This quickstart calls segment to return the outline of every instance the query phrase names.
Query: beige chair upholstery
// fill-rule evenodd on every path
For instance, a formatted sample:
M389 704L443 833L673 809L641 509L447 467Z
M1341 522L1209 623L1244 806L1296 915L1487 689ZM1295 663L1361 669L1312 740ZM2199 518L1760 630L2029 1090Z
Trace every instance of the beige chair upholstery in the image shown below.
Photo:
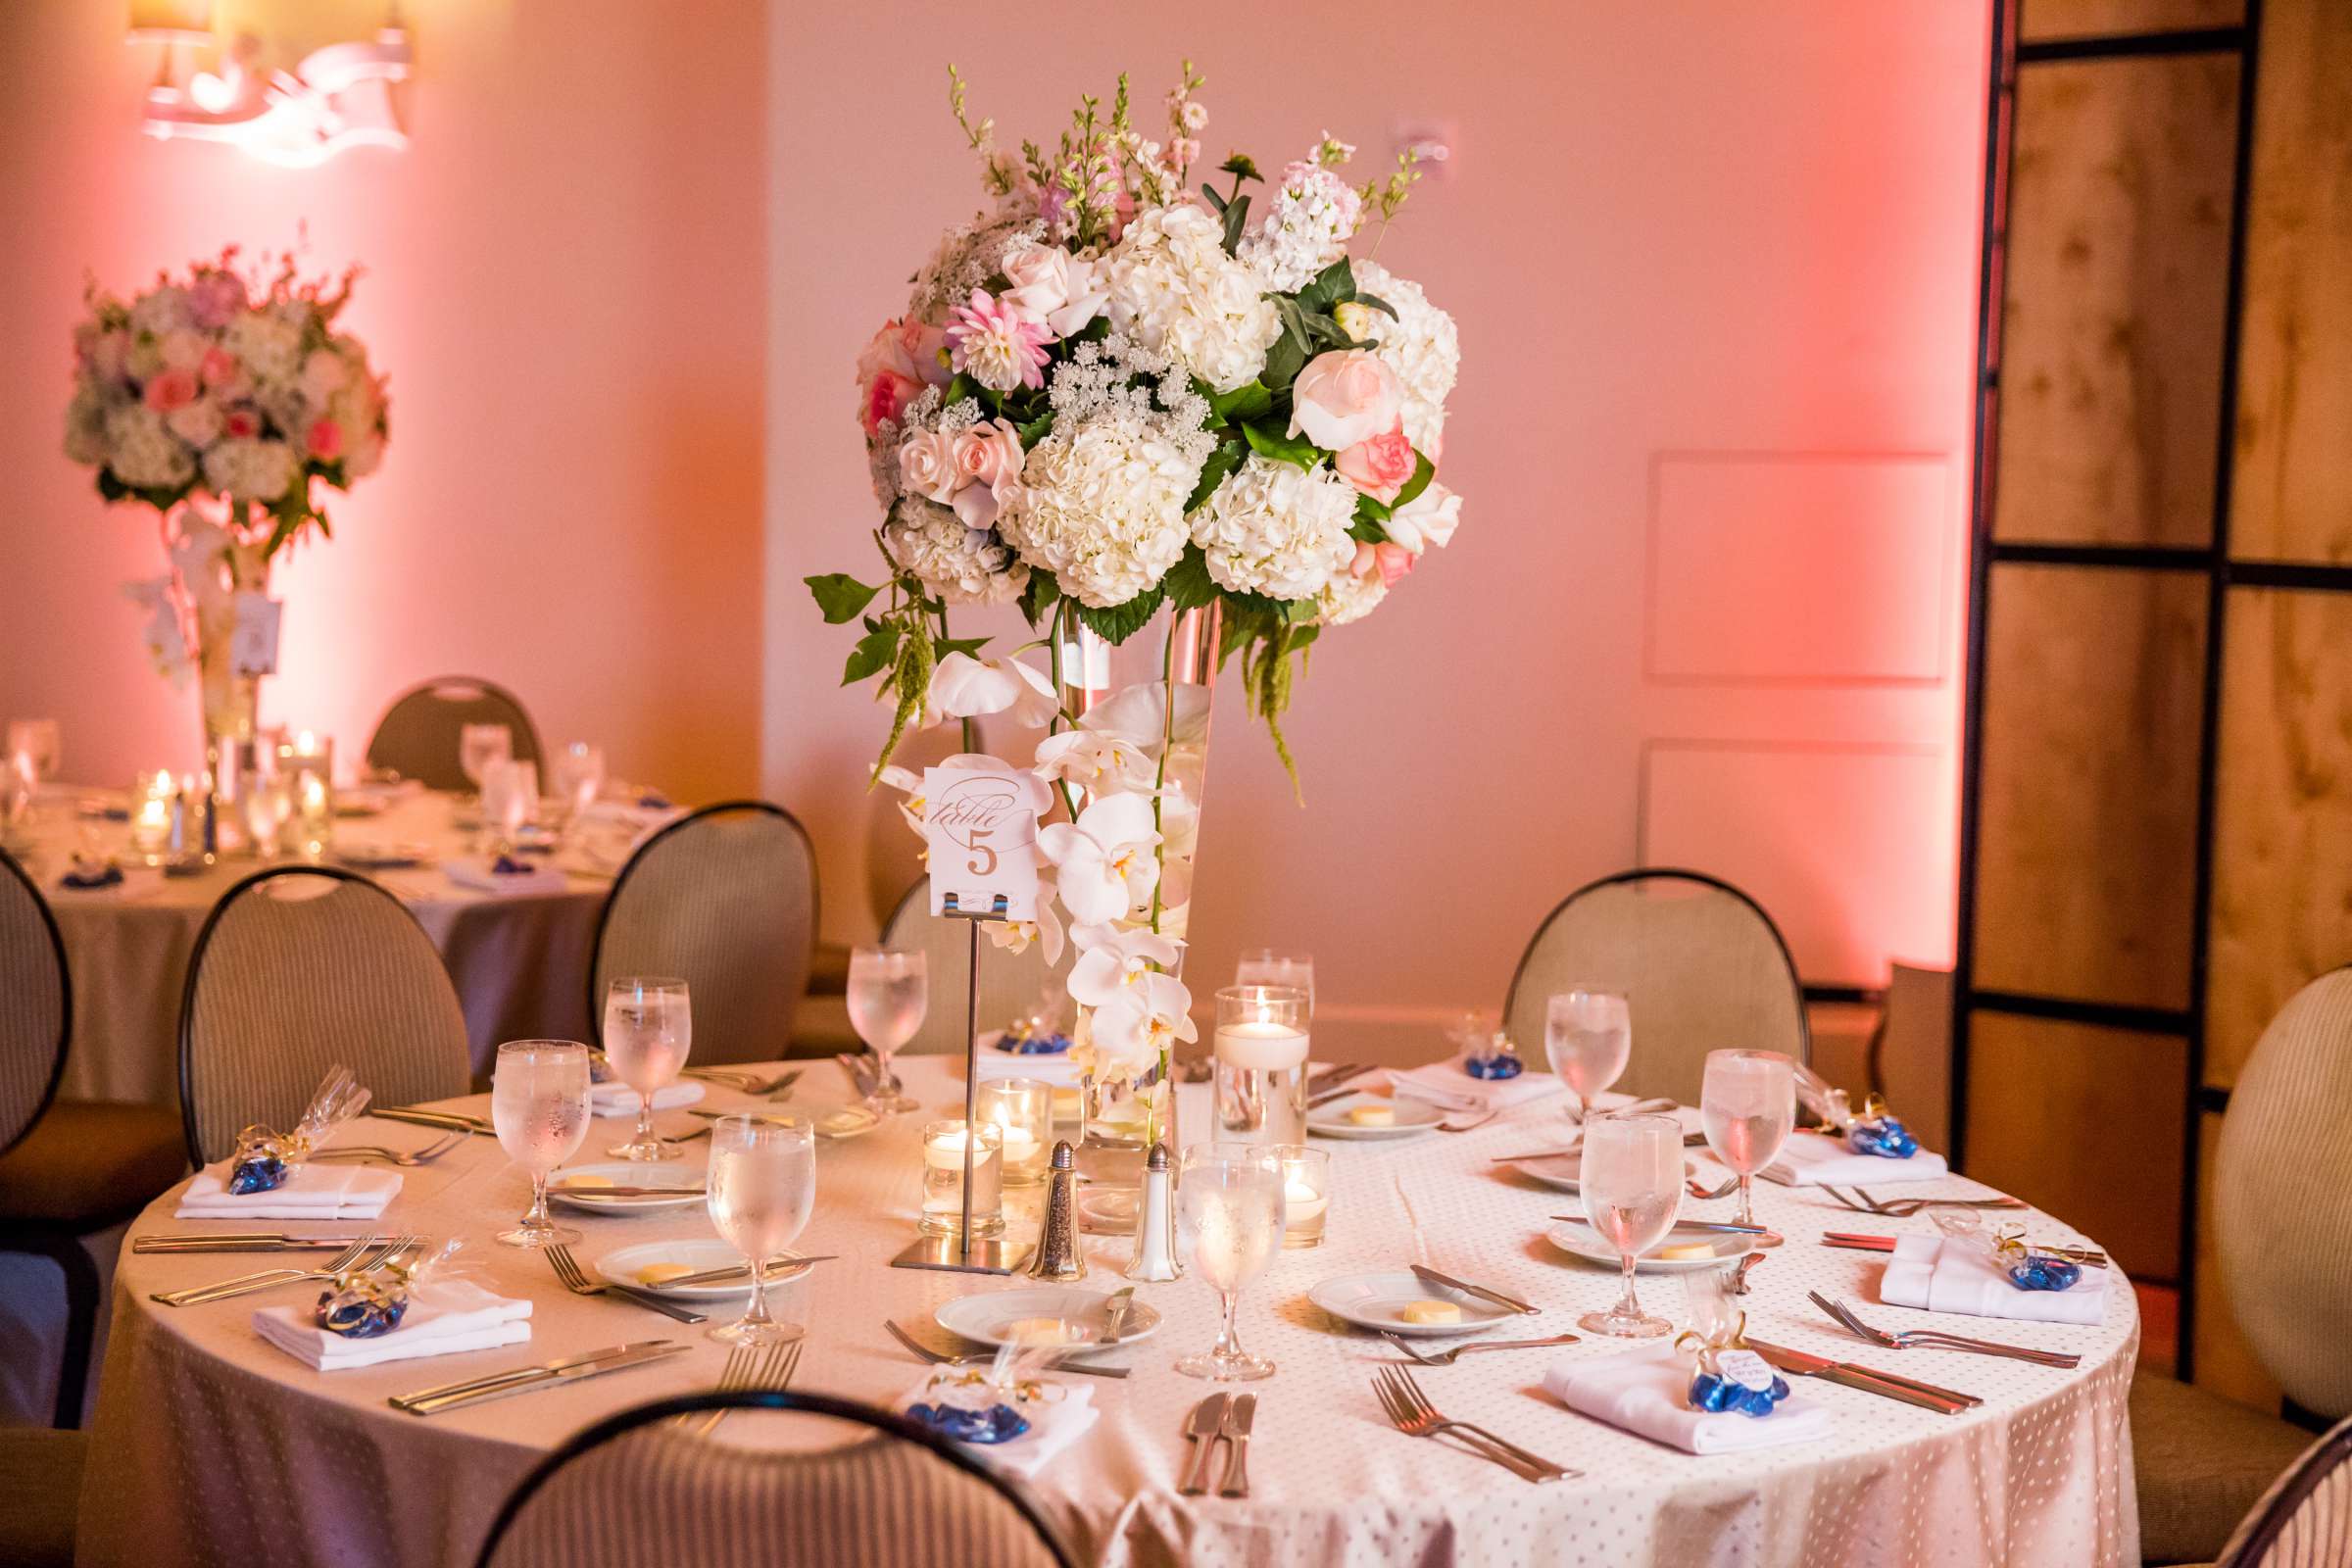
M368 749L367 760L371 767L392 769L432 789L462 791L472 787L460 764L460 737L466 724L505 724L512 734L512 755L515 760L540 762L543 755L538 733L519 700L496 684L475 678L452 676L426 681L396 698L379 721Z
M2278 1482L2233 1534L2220 1561L2220 1568L2329 1568L2352 1563L2352 1419L2341 1422L2305 1452Z
M1779 1051L1807 1061L1810 1044L1800 985L1784 941L1762 908L1738 889L1698 872L1642 869L1602 879L1575 892L1545 918L1522 957L1503 1009L1505 1026L1528 1059L1542 1063L1548 998L1582 984L1621 992L1629 998L1633 1044L1629 1066L1615 1088L1636 1096L1669 1096L1690 1104L1699 1100L1705 1054L1732 1047Z
M594 1427L550 1457L509 1501L482 1551L479 1568L633 1568L665 1563L724 1568L1067 1568L1072 1560L1019 1486L897 1416L818 1395L698 1395L643 1406ZM714 1442L667 1418L700 1409L732 1410Z
M692 1059L705 1064L768 1060L793 1054L795 1013L808 988L816 919L815 860L807 833L791 814L766 803L735 802L705 808L665 827L640 846L615 881L603 914L590 966L592 1027L601 1031L605 988L616 976L682 977L690 986L693 1025Z
M282 867L251 876L225 894L207 921L193 952L180 1027L180 1075L187 1149L198 1165L229 1154L239 1129L254 1122L286 1129L298 1118L330 1065L347 1064L378 1104L401 1104L466 1094L469 1086L467 1040L459 999L431 941L394 896L362 876L318 867Z
M928 909L928 880L919 880L905 892L882 931L881 944L888 949L925 952L928 1004L921 1027L903 1053L917 1054L961 1053L969 1004L970 924L960 918L933 916ZM1038 943L1017 954L994 945L984 929L980 936L980 989L977 1027L982 1034L1000 1030L1036 1010L1051 987L1065 1024L1073 1008L1061 990L1075 954L1065 948L1058 963L1049 968Z
M2275 1417L2159 1374L2143 1373L2134 1377L2129 1402L2143 1562L2151 1565L2214 1562L2235 1526L2308 1443L2310 1435Z
M1885 1097L1924 1145L1936 1151L1950 1148L1952 970L1892 963L1881 1022L1869 1049L1869 1087Z
M38 889L14 858L0 851L0 1152L6 1151L25 1135L51 1100L62 1072L71 1027L71 1004L64 948L55 920Z

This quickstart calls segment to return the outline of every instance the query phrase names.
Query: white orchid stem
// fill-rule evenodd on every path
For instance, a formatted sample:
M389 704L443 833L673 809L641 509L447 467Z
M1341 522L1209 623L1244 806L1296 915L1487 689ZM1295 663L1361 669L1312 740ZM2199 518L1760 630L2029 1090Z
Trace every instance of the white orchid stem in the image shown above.
M1055 606L1050 634L1052 673L1055 697L1055 710L1049 727L1049 735L1059 734L1069 723L1065 710L1067 699L1063 676L1063 640L1066 633L1068 610L1065 600ZM1055 785L1071 820L1074 824L1080 812L1067 778L1056 778Z
M1156 768L1152 806L1153 825L1156 841L1152 851L1159 875L1154 879L1150 929L1155 934L1160 934L1162 889L1164 885L1166 845L1162 817L1168 760L1172 747L1175 703L1174 692L1174 655L1178 620L1186 612L1171 609L1163 656L1163 717L1161 747Z

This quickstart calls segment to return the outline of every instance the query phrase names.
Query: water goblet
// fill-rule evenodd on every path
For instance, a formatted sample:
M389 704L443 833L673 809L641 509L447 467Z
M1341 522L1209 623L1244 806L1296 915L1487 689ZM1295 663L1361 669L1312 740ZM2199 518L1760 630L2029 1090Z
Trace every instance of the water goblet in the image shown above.
M732 1344L768 1345L800 1338L803 1329L775 1320L768 1311L763 1268L801 1235L812 1212L815 1184L814 1129L804 1121L739 1114L722 1116L712 1123L707 1189L708 1211L718 1234L744 1257L751 1270L751 1294L742 1319L709 1330L709 1338Z
M1782 1053L1752 1050L1716 1050L1707 1054L1702 1083L1701 1119L1709 1149L1739 1179L1739 1201L1736 1223L1752 1225L1751 1178L1776 1158L1794 1126L1794 1060Z
M1670 1233L1679 1209L1683 1179L1682 1127L1672 1116L1594 1113L1586 1119L1579 1180L1584 1210L1594 1230L1618 1251L1623 1271L1623 1297L1613 1308L1582 1315L1579 1325L1592 1334L1622 1338L1651 1338L1671 1332L1669 1321L1643 1313L1637 1297L1635 1283L1637 1258Z
M898 1091L891 1067L892 1054L912 1038L924 1019L927 1004L925 956L920 952L901 952L872 947L858 947L852 953L846 988L847 1012L858 1035L876 1054L880 1066L868 1103L879 1115L918 1109L916 1102Z
M16 766L35 790L43 779L54 777L57 769L60 747L60 725L54 718L12 720L7 729L5 752L7 760Z
M513 733L506 724L467 723L461 727L459 757L460 768L478 794L483 788L485 777L491 762L511 760L513 755Z
M550 788L563 804L566 828L577 822L599 796L607 777L606 758L602 748L585 742L574 741L565 746L553 764Z
M652 1162L681 1159L685 1152L676 1144L660 1138L652 1128L653 1101L656 1092L675 1081L687 1062L691 1047L691 1008L688 983L680 978L627 977L612 980L607 988L602 1040L612 1075L640 1096L637 1124L631 1139L607 1151L613 1158Z
M1575 1093L1577 1103L1569 1112L1571 1120L1580 1121L1592 1113L1594 1101L1617 1081L1629 1063L1631 1037L1629 1001L1621 994L1594 988L1579 987L1550 997L1546 1009L1545 1052L1552 1070Z
M1215 1143L1191 1146L1183 1156L1178 1194L1178 1245L1186 1267L1219 1291L1222 1325L1210 1350L1179 1358L1174 1368L1183 1375L1220 1382L1256 1380L1271 1376L1277 1368L1270 1359L1243 1351L1235 1329L1240 1291L1265 1270L1284 1240L1286 1177L1276 1146Z
M494 853L512 853L524 825L535 817L538 802L537 768L533 761L503 759L491 761L484 770L481 788L481 813L484 831L492 836Z
M529 1172L533 1183L532 1204L517 1226L496 1236L501 1244L523 1248L542 1248L580 1241L579 1230L556 1225L549 1216L547 1193L550 1173L578 1151L589 1126L590 1058L586 1045L572 1041L523 1040L500 1045L493 1076L492 1121L500 1144L512 1160Z

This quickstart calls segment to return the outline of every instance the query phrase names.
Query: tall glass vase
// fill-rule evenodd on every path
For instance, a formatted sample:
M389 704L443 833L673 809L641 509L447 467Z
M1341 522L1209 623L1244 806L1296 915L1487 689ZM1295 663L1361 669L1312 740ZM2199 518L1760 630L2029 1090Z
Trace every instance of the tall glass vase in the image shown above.
M165 544L172 564L172 590L198 676L207 806L201 844L206 854L227 854L247 846L237 810L244 783L254 768L261 675L239 670L236 644L239 595L268 592L270 564L262 548L249 539L242 505L227 501L217 519L191 501L167 512L163 520Z
M1066 719L1119 732L1145 746L1152 760L1159 875L1149 908L1136 910L1132 923L1181 941L1187 937L1199 845L1219 627L1218 608L1163 612L1116 646L1080 624L1065 605L1054 638L1054 665ZM1151 1146L1165 1142L1174 1157L1183 1150L1176 1128L1176 1072L1166 1054L1136 1071L1088 1071L1082 1078L1078 1171L1090 1184L1139 1187ZM1076 1039L1088 1043L1089 1021L1081 1007Z

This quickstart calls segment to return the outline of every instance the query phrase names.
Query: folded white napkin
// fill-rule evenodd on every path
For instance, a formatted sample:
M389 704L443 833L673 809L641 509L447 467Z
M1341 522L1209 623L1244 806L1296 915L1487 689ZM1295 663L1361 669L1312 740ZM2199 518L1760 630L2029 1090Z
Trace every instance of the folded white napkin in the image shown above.
M1597 1358L1558 1360L1546 1372L1543 1383L1547 1392L1578 1412L1692 1454L1734 1452L1799 1443L1825 1436L1835 1419L1829 1407L1793 1391L1768 1417L1695 1411L1688 1403L1691 1362L1666 1343Z
M199 1171L183 1192L175 1217L203 1219L249 1218L330 1219L374 1219L401 1190L404 1175L398 1170L357 1163L307 1162L275 1190L242 1195L231 1194L226 1189L227 1161Z
M1394 1091L1439 1104L1478 1110L1500 1110L1564 1093L1564 1085L1556 1075L1527 1067L1514 1077L1496 1080L1475 1078L1463 1069L1464 1056L1458 1055L1442 1061L1408 1069L1387 1069L1385 1075Z
M1817 1132L1799 1131L1790 1135L1775 1162L1760 1173L1765 1179L1789 1186L1875 1186L1939 1178L1949 1174L1946 1158L1923 1148L1907 1158L1892 1158L1852 1152L1841 1141Z
M1032 1479L1047 1464L1084 1436L1101 1415L1092 1402L1093 1389L1074 1378L1065 1387L1065 1396L1055 1403L1042 1404L1025 1412L1031 1421L1030 1429L1019 1437L1001 1444L964 1444L964 1449L1022 1479ZM927 1385L919 1385L899 1404L902 1412L927 1399Z
M345 1338L316 1326L315 1298L301 1305L265 1308L253 1313L252 1324L262 1339L322 1372L523 1343L531 1338L531 1301L502 1298L469 1281L452 1280L426 1285L415 1296L399 1326L384 1335L364 1339Z
M980 1034L977 1057L981 1082L1009 1078L1030 1078L1059 1087L1076 1087L1082 1076L1070 1053L1024 1054L1001 1051L995 1048L1003 1036L1002 1030Z
M2105 1319L2108 1270L2084 1267L2077 1284L2062 1292L2019 1290L2009 1281L1993 1257L1984 1248L1940 1237L1907 1236L1899 1239L1881 1279L1881 1299L1886 1304L1936 1311L2051 1323L2097 1325Z
M562 869L543 863L536 864L528 871L504 874L493 871L490 859L465 858L445 861L443 868L450 881L459 886L476 891L502 895L533 894L538 895L564 893L569 888L568 878Z
M617 1082L594 1084L590 1090L590 1107L593 1115L601 1117L634 1116L639 1113L642 1098L636 1090ZM658 1111L695 1104L705 1098L706 1085L700 1080L681 1080L656 1091L653 1097L653 1108Z

